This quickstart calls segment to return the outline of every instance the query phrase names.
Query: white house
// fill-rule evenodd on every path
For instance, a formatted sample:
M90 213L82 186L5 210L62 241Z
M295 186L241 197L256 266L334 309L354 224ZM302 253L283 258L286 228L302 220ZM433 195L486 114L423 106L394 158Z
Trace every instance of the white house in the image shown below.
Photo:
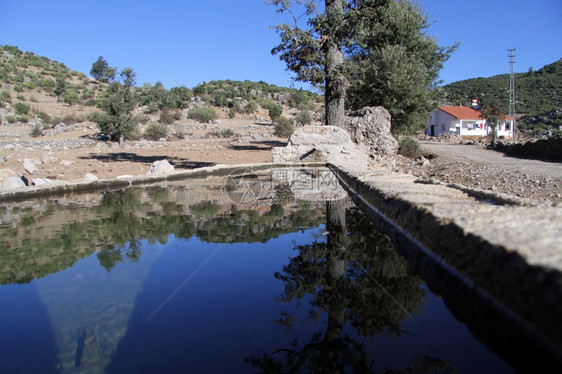
M426 129L426 134L433 136L437 136L443 133L454 133L463 136L485 136L489 134L493 131L492 127L487 125L486 121L482 116L482 112L480 111L476 101L473 101L473 106L469 107L459 106L441 106L437 109L431 112L431 116ZM496 135L498 136L513 137L513 122L506 117L505 122L497 126Z

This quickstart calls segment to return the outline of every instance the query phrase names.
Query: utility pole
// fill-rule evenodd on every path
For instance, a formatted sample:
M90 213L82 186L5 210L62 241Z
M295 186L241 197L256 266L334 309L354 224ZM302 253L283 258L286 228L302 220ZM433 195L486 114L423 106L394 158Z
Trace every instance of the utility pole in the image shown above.
M514 54L515 48L511 49L508 49L508 56L510 59L509 63L510 65L510 77L509 100L509 120L513 126L513 142L515 143L516 130L515 127L515 101L514 66L515 61L514 60L515 55Z

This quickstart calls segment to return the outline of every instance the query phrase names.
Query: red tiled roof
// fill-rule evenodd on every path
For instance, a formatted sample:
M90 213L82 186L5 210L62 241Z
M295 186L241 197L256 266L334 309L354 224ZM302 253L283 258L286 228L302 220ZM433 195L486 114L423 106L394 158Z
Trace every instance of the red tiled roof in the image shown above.
M439 109L451 115L457 119L470 120L482 120L482 114L481 112L470 107L456 106L439 106Z

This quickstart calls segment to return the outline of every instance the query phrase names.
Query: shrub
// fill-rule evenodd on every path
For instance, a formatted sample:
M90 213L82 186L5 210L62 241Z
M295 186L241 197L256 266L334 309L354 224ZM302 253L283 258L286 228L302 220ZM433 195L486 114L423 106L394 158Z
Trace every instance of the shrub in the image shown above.
M293 134L294 129L292 125L290 120L289 120L284 117L280 117L275 127L274 135L280 137L288 137Z
M296 116L296 120L298 124L299 123L303 125L307 125L311 123L312 119L311 113L308 111L306 110L301 112Z
M30 135L33 137L38 137L43 135L42 128L43 127L39 124L36 124L32 129Z
M145 114L151 114L156 112L159 110L159 106L157 102L150 102L147 106L145 110L144 111Z
M5 119L6 123L11 124L15 123L16 122L16 118L14 116L10 115L8 116L6 116Z
M146 129L144 135L145 138L149 140L158 140L167 136L168 128L165 124L161 123L151 123Z
M258 108L258 104L253 100L252 100L248 102L244 108L244 112L248 114L250 114L256 112Z
M47 124L50 123L50 117L47 113L43 112L39 112L38 114L37 112L37 117L42 120L42 122Z
M225 138L229 138L235 135L234 131L232 129L228 128L221 130L220 137Z
M23 103L19 102L17 102L14 107L16 114L23 115L24 115L28 114L29 110L29 106Z
M168 125L173 123L175 121L181 119L181 113L177 110L171 110L165 107L164 107L161 112L159 120L163 123Z
M67 114L62 118L61 122L65 123L67 125L71 125L75 124L79 122L77 118L74 114Z
M188 113L189 117L199 122L204 123L214 120L218 118L218 114L215 109L207 107L197 107L197 108L190 109Z
M0 94L0 100L10 103L11 101L11 97L9 91L5 90L3 90Z
M22 95L18 95L16 98L19 100L24 101L26 101L25 97Z
M399 143L399 148L398 153L406 157L413 158L421 157L422 153L419 144L415 139L408 137L404 137L406 138L401 139Z
M277 104L272 106L267 110L272 121L274 121L281 117L281 115L283 111L283 107L281 105Z

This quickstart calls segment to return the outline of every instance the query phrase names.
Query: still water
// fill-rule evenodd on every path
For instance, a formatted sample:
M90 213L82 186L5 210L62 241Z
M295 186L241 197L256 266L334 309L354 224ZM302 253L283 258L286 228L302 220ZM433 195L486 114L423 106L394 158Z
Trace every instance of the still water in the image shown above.
M277 170L226 177L209 177L146 187L0 204L0 373L117 373L380 372L509 373L513 370L472 336L463 324L455 320L439 297L432 294L396 251L387 237L376 232L368 221L334 185L325 169L297 171Z

